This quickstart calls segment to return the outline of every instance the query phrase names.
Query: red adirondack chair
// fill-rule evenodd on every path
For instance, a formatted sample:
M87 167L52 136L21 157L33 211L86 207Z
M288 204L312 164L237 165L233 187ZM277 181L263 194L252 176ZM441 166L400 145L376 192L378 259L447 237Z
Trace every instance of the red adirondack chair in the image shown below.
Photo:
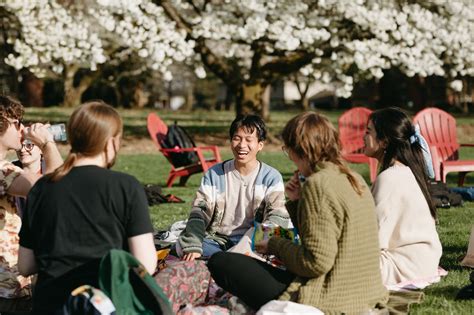
M339 131L339 135L342 147L342 154L344 159L352 163L367 163L369 167L371 182L374 182L377 175L377 169L378 163L376 159L368 157L363 153L364 143L364 135L366 131L368 118L372 111L369 109L361 107L355 107L349 110L348 110L341 115L338 120Z
M420 126L421 133L429 144L433 162L433 166L435 173L435 180L441 180L445 183L447 174L451 172L459 172L458 185L462 187L467 173L474 171L474 160L459 160L459 149L461 146L474 147L474 144L459 144L457 139L456 128L456 121L454 117L446 112L437 108L426 108L416 114L413 121Z
M216 163L221 162L221 157L217 146L204 146L189 148L182 148L176 147L167 149L162 147L162 143L165 138L168 131L168 126L154 113L149 113L147 120L147 129L154 143L163 154L171 165L171 169L166 183L167 187L171 187L174 181L178 177L180 177L180 185L184 186L191 175L202 172L205 172ZM175 167L172 162L171 157L171 153L181 153L183 152L196 152L199 159L199 162L187 166ZM212 153L212 157L205 158L204 151L208 151Z

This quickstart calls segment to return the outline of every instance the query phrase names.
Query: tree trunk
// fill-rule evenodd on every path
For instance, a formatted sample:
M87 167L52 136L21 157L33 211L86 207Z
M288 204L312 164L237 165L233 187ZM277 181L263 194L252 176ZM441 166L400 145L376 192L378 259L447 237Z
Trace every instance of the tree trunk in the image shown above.
M266 121L269 117L269 102L264 99L264 93L266 88L268 84L261 83L257 83L252 85L243 85L237 89L236 98L236 115L241 115L256 114L261 116Z
M461 109L464 114L466 114L470 111L469 110L467 99L469 94L468 80L466 79L462 79L462 83L463 85L461 93L460 91L461 98L461 102L462 104Z
M119 85L118 86L117 82L113 82L109 83L109 85L112 89L114 97L115 97L115 101L117 106L123 106L122 101L122 92Z
M301 81L297 73L292 76L290 76L297 89L300 96L300 100L298 101L298 105L306 112L309 108L309 100L307 97L308 92L310 84L315 82L308 77L306 77Z
M37 78L34 74L28 71L22 73L22 81L20 84L19 90L22 91L20 98L24 106L40 107L44 107L43 95L44 83L42 80Z
M133 98L132 107L140 108L144 108L147 104L149 100L149 94L144 90L142 82L138 82L134 87Z
M187 111L191 111L194 103L194 91L193 87L189 86L186 90L185 101L183 108L183 109Z
M77 85L75 87L74 80L75 76L80 67L74 65L66 67L65 71L64 80L64 101L63 105L66 107L75 107L81 104L81 99L82 95L97 77L99 72L97 71L92 73L84 74Z
M309 110L309 100L306 96L305 94L305 96L301 96L300 104L302 109L305 111Z
M224 104L226 112L227 111L231 108L234 96L233 92L229 89L231 88L226 87L225 95L225 99Z
M413 103L413 110L418 111L426 107L427 105L427 91L425 82L425 78L418 76L408 79L408 91L410 96Z

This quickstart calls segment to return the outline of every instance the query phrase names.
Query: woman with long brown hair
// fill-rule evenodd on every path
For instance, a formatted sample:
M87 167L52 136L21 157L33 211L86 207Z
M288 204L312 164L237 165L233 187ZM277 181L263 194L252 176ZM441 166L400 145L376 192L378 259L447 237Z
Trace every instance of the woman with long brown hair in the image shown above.
M63 165L51 174L39 180L29 194L20 234L19 270L22 275L39 274L33 297L33 313L52 314L61 307L72 290L80 285L86 284L98 286L98 269L100 260L110 249L124 249L130 251L152 274L156 267L156 257L152 234L153 230L149 215L147 201L143 188L135 178L129 175L109 170L116 158L122 133L122 121L118 113L110 106L102 102L97 101L84 104L74 111L67 125L67 129L71 150Z
M432 166L427 144L406 114L397 108L385 108L373 112L369 117L365 139L365 155L378 159L380 166L380 171L372 190L374 196L379 227L380 257L380 264L382 272L382 280L385 285L393 285L420 280L427 281L431 278L438 276L438 266L442 252L442 247L435 227L436 209L432 202L428 188L428 175Z
M256 244L257 251L263 254L274 255L282 261L287 270L282 270L243 255L228 253L219 253L211 257L208 266L217 284L243 300L247 305L256 310L269 301L276 299L293 301L313 306L327 313L361 314L367 312L378 304L386 300L386 293L381 281L378 258L377 229L373 199L367 186L361 177L350 170L342 159L337 131L325 116L312 112L306 112L295 117L288 122L282 133L285 151L298 169L287 184L285 189L288 198L287 207L293 223L300 233L301 245L275 236ZM303 175L305 179L304 183L299 182L299 175Z

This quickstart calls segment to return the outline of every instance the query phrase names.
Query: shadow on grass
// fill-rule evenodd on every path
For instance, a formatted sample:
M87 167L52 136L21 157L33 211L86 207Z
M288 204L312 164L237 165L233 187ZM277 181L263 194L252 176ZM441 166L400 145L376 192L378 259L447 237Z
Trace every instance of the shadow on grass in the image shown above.
M145 137L149 137L149 136L146 125L140 126L134 126L124 124L124 132L125 136Z
M443 246L443 254L440 261L440 265L445 269L449 271L450 270L463 270L464 268L459 264L462 259L465 255L466 251L466 247L462 246L457 246L449 245L447 246Z
M442 297L451 300L455 300L457 293L463 288L452 285L448 285L446 286L441 286L427 289L424 293L430 296Z

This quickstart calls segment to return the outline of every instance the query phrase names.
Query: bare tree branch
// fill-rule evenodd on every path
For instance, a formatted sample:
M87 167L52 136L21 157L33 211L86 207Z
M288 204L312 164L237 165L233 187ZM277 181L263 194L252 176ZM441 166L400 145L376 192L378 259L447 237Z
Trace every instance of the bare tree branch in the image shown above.
M262 76L265 80L272 81L277 77L286 76L292 73L297 71L301 68L311 63L311 62L315 57L315 52L298 52L290 55L273 60L267 63L261 67Z
M201 10L196 6L192 0L187 0L186 2L190 5L191 5L193 9L196 12L194 13L201 14Z

